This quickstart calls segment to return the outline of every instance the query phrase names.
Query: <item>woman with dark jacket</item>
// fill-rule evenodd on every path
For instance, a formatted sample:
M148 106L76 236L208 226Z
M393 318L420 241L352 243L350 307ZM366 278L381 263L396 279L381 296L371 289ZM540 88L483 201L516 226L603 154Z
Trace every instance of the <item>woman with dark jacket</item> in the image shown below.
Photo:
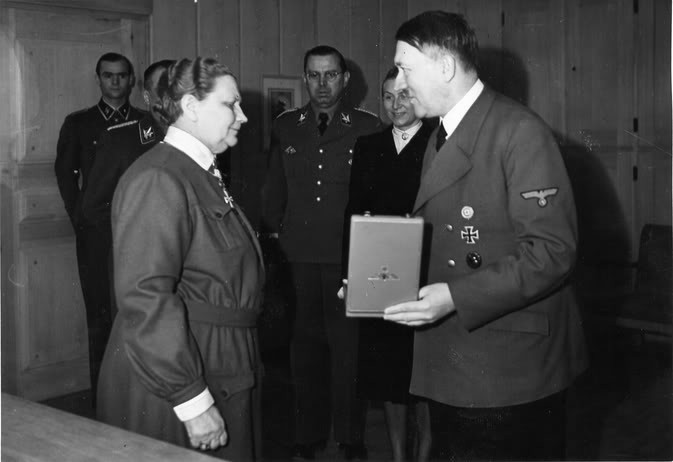
M411 102L406 92L395 91L394 86L397 68L393 68L386 76L382 85L382 93L385 111L393 124L380 132L359 138L354 148L348 203L345 214L346 237L351 215L368 212L374 215L404 215L411 213L419 185L424 152L434 125L428 121L416 118ZM414 331L410 328L378 319L361 319L359 328L358 391L362 398L383 402L394 461L406 460L407 415L413 405L418 431L416 436L417 446L414 457L422 461L428 459L431 445L430 420L427 403L409 394L412 360Z
M215 155L236 144L239 129L246 121L236 80L229 70L213 59L182 60L171 66L159 85L162 102L159 111L170 125L163 141L133 163L120 180L114 196L112 214L115 295L119 309L104 358L98 388L99 395L98 418L108 423L178 445L195 447L217 457L235 460L254 460L260 457L259 418L260 359L256 322L260 310L264 278L262 257L255 234L239 207L226 190L214 165Z

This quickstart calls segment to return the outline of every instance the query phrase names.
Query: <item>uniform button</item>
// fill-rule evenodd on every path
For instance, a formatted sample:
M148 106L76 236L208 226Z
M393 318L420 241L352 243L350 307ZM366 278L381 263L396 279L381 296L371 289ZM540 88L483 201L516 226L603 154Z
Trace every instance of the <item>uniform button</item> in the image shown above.
M456 264L454 260L450 259L447 261L447 265L450 267L455 267Z
M322 169L323 168L322 164L319 164L318 167L318 169Z
M316 201L319 202L321 201L321 199L318 195L318 197L316 197Z
M315 183L317 183L317 185L321 185L321 181L319 180Z
M452 230L453 232L453 226L449 224L446 225L446 230L451 232Z
M475 269L480 267L482 262L482 258L480 254L475 251L473 251L468 253L466 257L466 261L469 267Z

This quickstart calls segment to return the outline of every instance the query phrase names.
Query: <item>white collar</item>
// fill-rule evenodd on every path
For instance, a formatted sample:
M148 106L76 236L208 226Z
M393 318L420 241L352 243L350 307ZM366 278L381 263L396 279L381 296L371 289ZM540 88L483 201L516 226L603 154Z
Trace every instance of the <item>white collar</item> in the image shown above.
M419 119L416 124L409 128L405 130L400 129L394 126L392 129L394 136L400 137L403 140L408 140L416 134L420 129L422 125L422 120Z
M204 144L191 134L174 126L170 126L167 131L163 141L183 152L191 158L205 170L208 170L212 165L215 159L213 154Z
M418 123L411 127L405 130L399 129L393 126L392 131L393 136L396 149L398 154L403 150L413 137L420 129L422 125L422 120L418 120Z
M479 78L477 80L470 89L449 111L446 115L442 117L440 122L443 124L447 134L446 138L448 139L455 130L468 111L475 102L485 87L483 83Z

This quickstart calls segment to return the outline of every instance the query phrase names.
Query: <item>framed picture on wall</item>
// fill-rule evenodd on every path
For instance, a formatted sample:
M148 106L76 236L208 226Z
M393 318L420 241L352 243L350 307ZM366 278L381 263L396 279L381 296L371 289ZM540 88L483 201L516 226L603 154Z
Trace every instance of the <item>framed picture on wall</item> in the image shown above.
M262 84L264 99L264 110L263 114L264 122L263 130L264 138L264 145L267 149L270 144L271 129L273 120L281 113L289 109L297 108L302 106L302 93L303 83L301 77L264 75L262 78Z

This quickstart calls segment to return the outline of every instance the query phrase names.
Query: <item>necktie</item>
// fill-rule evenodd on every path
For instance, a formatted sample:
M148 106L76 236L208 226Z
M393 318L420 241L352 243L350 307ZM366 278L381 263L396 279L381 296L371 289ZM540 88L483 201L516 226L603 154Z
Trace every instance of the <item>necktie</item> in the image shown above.
M219 185L223 192L224 196L224 200L230 207L234 208L233 201L233 197L229 194L223 181L221 173L215 164L215 162L212 164L207 171L217 178Z
M447 133L444 127L443 123L440 123L439 129L437 134L436 145L436 150L439 151L445 142L446 140Z
M329 117L327 113L320 113L318 117L320 122L319 121L318 129L321 136L323 135L327 127Z

